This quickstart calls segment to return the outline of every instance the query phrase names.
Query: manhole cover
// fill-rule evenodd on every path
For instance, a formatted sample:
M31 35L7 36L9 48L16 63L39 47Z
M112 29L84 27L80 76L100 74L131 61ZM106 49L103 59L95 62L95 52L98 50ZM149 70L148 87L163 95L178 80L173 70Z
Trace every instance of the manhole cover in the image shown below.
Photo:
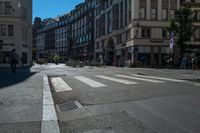
M69 102L63 103L59 105L60 110L63 111L68 111L73 110L79 108L83 107L82 106L78 101L71 101Z
M3 103L4 102L0 101L0 105L3 105Z

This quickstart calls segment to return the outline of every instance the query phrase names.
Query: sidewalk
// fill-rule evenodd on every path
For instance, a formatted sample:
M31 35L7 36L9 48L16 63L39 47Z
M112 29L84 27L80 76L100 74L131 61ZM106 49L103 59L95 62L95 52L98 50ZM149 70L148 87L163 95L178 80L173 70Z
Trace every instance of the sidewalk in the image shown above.
M5 133L40 133L41 131L42 108L42 99L43 79L43 75L39 73L36 73L30 70L29 68L25 67L26 68L17 69L16 73L12 75L10 69L0 69L0 132Z

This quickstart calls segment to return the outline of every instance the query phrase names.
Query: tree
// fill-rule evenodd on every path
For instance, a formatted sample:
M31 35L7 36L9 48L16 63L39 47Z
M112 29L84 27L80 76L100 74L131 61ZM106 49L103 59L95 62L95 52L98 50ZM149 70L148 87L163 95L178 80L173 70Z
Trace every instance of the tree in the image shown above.
M180 47L181 51L181 58L183 57L185 49L190 41L193 34L194 30L192 23L193 21L193 17L192 19L193 12L190 8L184 7L182 8L181 8L175 12L175 19L170 19L170 26L167 28L169 32L174 32L174 36L176 37L176 42L179 47Z

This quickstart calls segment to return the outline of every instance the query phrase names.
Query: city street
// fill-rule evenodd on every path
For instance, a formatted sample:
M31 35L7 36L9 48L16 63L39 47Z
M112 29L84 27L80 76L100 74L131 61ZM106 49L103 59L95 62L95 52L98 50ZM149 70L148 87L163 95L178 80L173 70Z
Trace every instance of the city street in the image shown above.
M131 68L103 67L92 67L74 68L65 66L62 64L57 65L51 64L47 65L36 65L31 68L28 75L27 70L19 69L15 75L10 74L8 70L1 70L0 75L1 82L0 87L0 130L4 133L25 133L54 132L49 129L59 129L56 132L67 133L152 133L154 132L161 133L200 133L200 88L200 71L191 72L193 70L171 70L165 69ZM47 90L47 84L45 82L49 83L51 94ZM49 80L45 79L46 74ZM53 101L51 97L52 93Z
M0 0L0 133L200 133L200 0L80 0L70 1L62 0L58 1L40 0Z

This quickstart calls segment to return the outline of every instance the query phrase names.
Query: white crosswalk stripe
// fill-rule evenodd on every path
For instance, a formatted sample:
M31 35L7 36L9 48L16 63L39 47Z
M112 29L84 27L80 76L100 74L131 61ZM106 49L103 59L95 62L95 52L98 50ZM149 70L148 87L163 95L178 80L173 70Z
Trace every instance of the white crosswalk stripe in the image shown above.
M76 76L75 78L90 86L94 88L105 87L106 85L95 81L90 79L83 76Z
M161 80L174 82L178 82L183 83L188 81L175 79L168 78L158 77L152 76L138 75L131 75L133 76L145 78L152 79L156 79Z
M120 83L128 85L133 84L137 84L139 83L127 80L115 78L110 77L102 75L97 75L94 77L96 77L108 80Z
M60 77L54 77L56 78L51 78L51 81L56 92L70 91L73 89Z
M125 78L137 80L149 82L154 83L164 83L164 81L156 80L143 78L136 77L130 76L120 75L116 75L114 76Z

